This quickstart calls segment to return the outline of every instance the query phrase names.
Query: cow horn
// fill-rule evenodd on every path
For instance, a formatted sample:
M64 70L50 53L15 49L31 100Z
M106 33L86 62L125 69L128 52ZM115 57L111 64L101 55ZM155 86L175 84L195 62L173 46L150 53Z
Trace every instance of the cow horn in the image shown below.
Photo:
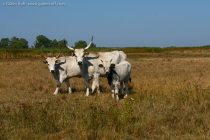
M59 57L61 53L61 48L59 44L60 51L59 54L55 57L58 58Z
M67 41L65 39L63 40L65 45L66 45L67 49L68 47L69 49L74 51L74 48L73 48L69 46L67 46Z
M85 48L83 49L86 50L91 46L91 45L93 41L93 36L92 36L90 44Z
M69 49L74 51L74 48L71 47L66 45Z
M41 47L41 51L42 55L46 60L47 58L48 57L44 54L42 48L44 47Z

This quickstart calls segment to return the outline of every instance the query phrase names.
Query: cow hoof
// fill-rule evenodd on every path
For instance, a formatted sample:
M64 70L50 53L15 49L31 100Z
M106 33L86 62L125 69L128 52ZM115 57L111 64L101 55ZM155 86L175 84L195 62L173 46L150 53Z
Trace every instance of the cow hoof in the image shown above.
M119 96L117 94L116 96L116 100L119 100Z
M124 97L125 100L127 97L127 93Z
M97 93L100 94L100 90L97 90Z
M112 95L112 98L116 98L114 96L114 92Z
M133 101L134 101L134 98L129 98Z

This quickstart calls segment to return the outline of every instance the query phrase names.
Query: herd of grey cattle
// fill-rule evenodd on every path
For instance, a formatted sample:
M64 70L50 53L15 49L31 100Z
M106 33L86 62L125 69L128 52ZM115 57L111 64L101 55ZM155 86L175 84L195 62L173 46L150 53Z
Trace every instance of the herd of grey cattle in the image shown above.
M80 49L75 49L71 47L67 46L69 49L73 51L73 56L59 57L60 53L55 57L47 57L47 56L43 54L46 60L45 59L44 63L47 64L50 71L54 77L58 82L57 83L57 87L54 93L55 94L57 94L60 86L63 81L65 81L65 82L68 87L68 91L71 95L72 92L69 81L69 78L76 77L82 77L85 79L86 87L86 96L89 96L89 80L91 79L93 80L92 85L92 94L95 90L96 91L100 94L99 85L99 77L106 77L110 86L113 98L119 99L118 93L123 91L123 82L124 82L126 89L126 93L124 97L125 98L129 92L128 86L128 82L131 81L130 74L131 76L131 64L126 60L126 56L127 57L125 53L121 51L104 52L94 53L89 53L85 51L91 46L93 40L93 36L90 43L87 47Z

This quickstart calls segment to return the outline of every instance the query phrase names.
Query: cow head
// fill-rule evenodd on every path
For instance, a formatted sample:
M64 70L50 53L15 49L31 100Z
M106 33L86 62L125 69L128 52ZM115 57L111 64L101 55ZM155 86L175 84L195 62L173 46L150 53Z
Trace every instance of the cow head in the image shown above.
M112 76L114 72L113 68L114 69L115 68L115 64L111 64L112 59L108 61L105 61L101 60L102 64L98 64L100 65L98 66L104 68L106 72L106 76L108 81L108 83L111 87L112 77Z
M100 59L101 63L102 64L99 64L100 69L101 68L105 68L104 69L107 75L109 73L109 69L112 64L111 63L112 59L107 61L103 60Z
M61 62L60 61L59 59L58 59L60 55L61 51L61 49L59 53L56 57L48 57L44 54L42 50L40 51L42 51L42 55L46 60L43 61L43 63L47 64L49 69L51 73L54 73L55 71L55 65Z
M83 63L83 58L87 56L88 54L88 52L84 52L91 46L93 40L93 36L90 43L87 47L80 49L75 49L69 46L67 46L69 49L75 51L73 52L73 56L77 57L76 58L76 60L79 66L80 65Z

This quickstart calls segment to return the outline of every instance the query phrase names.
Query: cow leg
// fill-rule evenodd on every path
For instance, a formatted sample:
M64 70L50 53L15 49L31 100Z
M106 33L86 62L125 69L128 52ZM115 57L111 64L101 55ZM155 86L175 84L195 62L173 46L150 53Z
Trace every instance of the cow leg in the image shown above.
M128 81L125 82L126 89L126 93L124 97L125 98L127 98L128 93L129 95L128 85Z
M115 86L114 88L115 83L114 85L112 81L111 83L111 87L112 91L111 89L112 97L113 98L115 98L115 92L114 90Z
M119 94L119 89L118 85L119 85L117 81L115 84L115 95L117 100L119 100L119 99L118 92Z
M112 93L112 98L115 98L115 93Z
M114 93L114 86L112 82L110 88L111 86L111 93Z
M84 96L89 96L89 88L87 86L86 91L86 95Z
M55 96L57 93L58 93L60 85L61 85L61 82L59 80L57 83L57 87L54 93Z
M101 74L94 74L94 80L93 78L94 84L95 87L91 89L94 89L93 92L95 89L96 87L97 89L97 93L100 93L99 86L99 75Z
M115 92L116 100L119 100L119 95L120 94L116 93Z
M123 93L124 92L123 87L123 82L121 82L120 85L120 92Z
M85 78L86 86L86 95L84 96L89 96L89 77L88 74Z
M58 92L59 88L58 86L53 94L56 95Z
M96 86L95 80L93 78L92 87L92 93L94 93Z
M65 82L68 88L68 93L71 94L72 92L68 78L67 80L66 78Z
M57 78L59 79L57 83L57 87L54 93L55 94L57 94L61 85L64 80L65 79L67 78L62 76Z

